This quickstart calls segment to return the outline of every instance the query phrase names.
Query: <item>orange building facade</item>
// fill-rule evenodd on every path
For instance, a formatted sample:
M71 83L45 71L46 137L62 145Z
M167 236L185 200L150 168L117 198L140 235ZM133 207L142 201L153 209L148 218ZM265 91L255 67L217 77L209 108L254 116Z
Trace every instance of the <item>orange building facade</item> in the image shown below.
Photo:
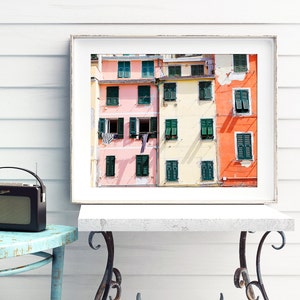
M218 166L219 182L221 186L251 186L257 186L257 84L257 55L233 54L235 55L215 55L215 90L216 112L216 121L218 156Z

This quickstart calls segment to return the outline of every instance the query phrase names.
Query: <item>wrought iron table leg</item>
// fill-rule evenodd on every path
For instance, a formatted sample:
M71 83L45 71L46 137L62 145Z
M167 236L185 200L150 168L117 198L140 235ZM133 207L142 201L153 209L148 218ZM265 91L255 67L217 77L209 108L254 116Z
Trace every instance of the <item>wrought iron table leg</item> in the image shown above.
M243 231L240 235L239 254L240 263L240 267L236 271L234 275L234 283L237 288L241 288L245 286L246 294L248 300L256 300L260 297L256 297L254 291L254 287L256 287L262 295L264 300L269 300L267 293L264 286L261 271L260 261L262 248L266 238L272 232L267 231L262 237L259 243L256 255L256 272L257 280L251 281L248 272L246 260L246 242L247 232ZM278 247L272 245L273 249L279 250L283 248L285 244L285 237L284 232L278 231L282 239L281 245Z
M260 264L261 252L266 238L272 232L267 231L262 237L259 243L256 255L256 272L257 280L251 281L250 278L247 267L246 254L246 244L247 232L243 230L240 235L239 248L239 253L240 267L235 271L234 278L234 283L237 288L245 287L246 295L248 300L257 300L260 298L255 296L254 287L256 287L262 295L264 300L269 300L263 283ZM113 267L114 255L114 244L112 232L92 231L89 235L89 244L92 249L96 250L100 249L100 245L93 245L93 239L95 234L102 234L106 242L108 254L106 268L102 280L95 296L94 300L107 300L109 296L109 300L120 300L121 296L121 284L122 278L119 270ZM285 246L285 237L284 232L278 231L282 239L281 245L277 247L272 244L273 249L280 250ZM114 299L109 294L111 288L116 288L116 294ZM136 296L138 300L142 299L139 292ZM220 300L225 300L222 292L220 295ZM115 280L112 279L113 275L115 276Z
M89 235L89 244L92 249L97 250L100 248L100 245L93 246L93 239L95 234L102 234L105 240L107 247L108 256L107 257L107 262L105 272L99 287L95 296L94 300L103 300L110 299L119 300L121 297L121 283L122 279L121 274L118 269L113 267L114 255L114 244L112 232L92 231ZM111 288L116 288L116 294L114 299L109 294ZM112 279L113 275L115 276L115 280Z

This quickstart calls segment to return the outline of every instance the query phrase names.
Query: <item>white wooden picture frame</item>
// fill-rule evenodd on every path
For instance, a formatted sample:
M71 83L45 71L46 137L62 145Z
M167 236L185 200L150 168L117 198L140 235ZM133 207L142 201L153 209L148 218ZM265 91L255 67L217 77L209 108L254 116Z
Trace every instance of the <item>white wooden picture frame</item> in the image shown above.
M136 36L104 36L72 35L71 40L71 188L72 202L84 204L196 204L230 204L234 203L243 204L268 203L277 201L276 184L276 84L277 53L275 36ZM122 53L159 53L163 54L196 53L220 55L245 54L257 54L257 154L257 182L256 186L231 186L227 187L210 185L202 186L128 186L96 186L90 181L94 163L91 154L96 146L91 144L92 127L96 125L94 111L91 104L91 54L119 54Z

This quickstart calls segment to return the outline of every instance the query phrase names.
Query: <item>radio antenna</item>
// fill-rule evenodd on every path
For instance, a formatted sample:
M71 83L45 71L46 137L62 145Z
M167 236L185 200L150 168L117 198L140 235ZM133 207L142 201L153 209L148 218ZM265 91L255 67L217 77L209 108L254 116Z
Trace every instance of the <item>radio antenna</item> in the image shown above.
M37 174L38 166L37 168L38 165L36 161L35 165L36 164L35 172L37 176ZM37 180L36 178L36 187L38 185Z

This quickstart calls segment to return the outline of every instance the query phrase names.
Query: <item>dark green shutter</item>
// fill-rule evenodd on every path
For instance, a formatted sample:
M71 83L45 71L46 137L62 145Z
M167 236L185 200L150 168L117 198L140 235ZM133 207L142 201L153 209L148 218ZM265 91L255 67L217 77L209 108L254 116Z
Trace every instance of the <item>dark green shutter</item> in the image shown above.
M178 181L178 161L173 160L171 161L166 161L166 180L169 181Z
M106 156L106 176L115 176L115 156Z
M177 133L177 119L167 119L165 122L165 136L167 140L173 139L171 140L177 139L178 134Z
M138 103L141 104L150 104L150 86L138 86Z
M214 178L214 172L213 165L213 161L202 161L201 164L201 169L202 181L206 181L213 180Z
M201 81L203 82L199 82L199 100L212 100L212 83L209 81Z
M130 117L130 123L129 128L130 138L136 138L137 133L136 132L136 123L137 121L135 117Z
M251 134L246 133L244 134L237 134L236 138L237 140L237 152L238 158L239 160L248 159L252 159L252 147Z
M106 104L109 106L114 106L119 104L119 87L107 87Z
M136 158L136 176L148 176L149 174L149 156L147 155L137 155Z
M121 61L119 62L118 63L118 77L121 78L130 78L130 62L126 61Z
M176 83L165 83L164 86L164 100L169 101L175 101L176 99Z
M156 138L157 136L157 117L151 117L150 120L150 138Z
M104 118L100 118L98 121L98 137L99 139L102 138L102 133L105 133L105 126L106 120Z
M241 91L242 97L242 102L244 111L247 112L249 111L249 97L248 92L247 90L243 90Z
M191 75L194 76L204 75L204 65L192 65L191 68Z
M247 70L247 55L245 54L234 54L233 57L234 68L234 72L246 72Z
M118 133L118 137L116 138L121 139L125 138L124 137L124 118L118 118L118 126L117 124L118 128L117 127L118 132L116 133Z
M181 66L169 66L168 68L168 72L170 77L177 77L181 76Z
M248 90L236 90L235 93L235 106L236 112L241 113L249 112L250 105L249 104L249 97Z
M213 139L214 137L213 120L214 119L202 119L200 120L201 128L201 138L204 139Z
M152 61L143 61L142 64L142 77L146 78L153 77L154 77L154 62Z

